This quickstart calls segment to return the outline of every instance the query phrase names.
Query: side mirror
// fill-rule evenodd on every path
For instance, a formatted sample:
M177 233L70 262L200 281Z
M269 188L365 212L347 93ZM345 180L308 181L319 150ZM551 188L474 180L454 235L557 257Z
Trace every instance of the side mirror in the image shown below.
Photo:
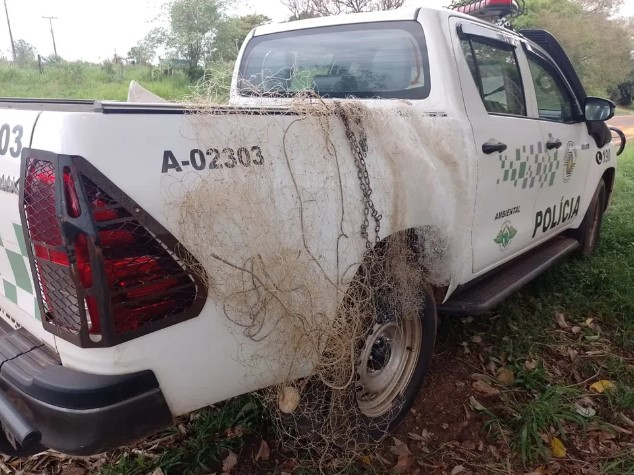
M615 114L616 104L609 100L590 96L586 98L585 107L585 120L591 122L602 121L606 121L612 118Z

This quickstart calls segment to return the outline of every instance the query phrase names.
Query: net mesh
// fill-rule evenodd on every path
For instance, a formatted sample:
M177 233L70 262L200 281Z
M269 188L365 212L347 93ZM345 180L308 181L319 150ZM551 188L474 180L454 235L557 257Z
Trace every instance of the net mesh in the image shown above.
M189 119L197 142L204 145L213 164L209 173L192 173L166 178L163 186L169 198L167 205L178 209L175 233L205 269L210 297L230 324L243 336L244 352L238 356L246 371L261 374L262 393L285 447L311 454L314 465L329 473L346 468L359 454L387 434L405 401L403 395L419 360L408 356L422 344L422 316L427 288L448 286L451 271L467 262L463 241L469 192L475 188L468 167L461 166L467 133L460 122L443 114L425 113L407 101L326 101L311 91L302 92L280 107L271 107L271 99L252 100L247 110L215 103L222 94L215 83L206 85L193 98ZM236 144L246 144L252 161L231 156ZM398 350L406 363L395 364Z
M79 304L75 287L70 271L66 248L62 240L61 230L57 217L55 201L55 187L56 175L54 166L51 162L29 158L26 165L27 175L25 182L25 201L24 206L27 219L27 227L35 260L36 280L42 295L42 301L47 321L73 334L77 333L81 327L81 321L79 315Z

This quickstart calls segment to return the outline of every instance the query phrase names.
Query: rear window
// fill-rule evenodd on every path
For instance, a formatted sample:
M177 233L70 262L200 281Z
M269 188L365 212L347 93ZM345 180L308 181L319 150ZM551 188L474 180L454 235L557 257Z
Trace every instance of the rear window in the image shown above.
M310 89L323 97L334 98L359 97L422 99L428 97L430 91L429 64L424 34L421 25L414 21L394 21L389 22L334 26L286 32L255 37L249 42L240 67L239 91L241 95L263 95L277 97L287 97Z

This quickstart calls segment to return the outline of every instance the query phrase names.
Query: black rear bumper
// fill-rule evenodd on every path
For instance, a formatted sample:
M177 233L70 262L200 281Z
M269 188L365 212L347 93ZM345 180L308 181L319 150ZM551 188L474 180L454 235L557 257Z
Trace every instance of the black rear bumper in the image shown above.
M0 451L12 455L26 455L48 448L72 455L91 455L128 444L168 426L173 419L153 371L146 371L122 375L96 375L72 370L61 366L59 358L25 330L8 330L4 325L0 325L0 406L0 420L3 431L0 431Z

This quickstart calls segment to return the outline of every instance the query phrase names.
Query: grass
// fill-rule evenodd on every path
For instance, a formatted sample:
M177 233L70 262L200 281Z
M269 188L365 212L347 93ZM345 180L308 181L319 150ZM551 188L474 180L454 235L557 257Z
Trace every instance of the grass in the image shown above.
M551 386L546 388L536 397L523 401L518 398L512 397L506 399L506 408L510 410L511 419L507 429L511 432L511 447L520 454L523 462L546 456L546 450L542 441L542 434L547 434L553 428L556 436L566 440L565 422L571 422L581 425L585 422L582 417L574 411L573 398L580 393L573 388L558 386Z
M44 65L42 73L39 72L37 65L27 66L18 66L8 63L0 63L0 89L2 97L67 98L71 99L126 100L130 81L135 80L148 90L168 100L177 101L191 95L196 83L189 80L183 72L177 71L169 75L163 75L160 71L149 66L120 65L107 62L102 65L79 62L61 62ZM217 68L224 71L232 65L218 65Z
M616 114L617 116L628 115L634 115L634 109L630 108L632 106L628 107L617 106L616 110Z
M614 459L604 462L599 465L599 472L605 475L634 475L634 453L630 452L623 453Z
M583 446L591 437L586 434L589 424L595 430L613 431L624 423L619 414L634 417L634 371L631 364L634 347L634 293L631 289L634 275L634 148L630 147L620 159L616 188L611 209L605 216L600 243L592 259L571 259L549 271L535 283L503 304L496 312L497 316L487 322L490 340L496 342L492 349L493 358L501 359L515 374L514 384L502 393L499 403L486 409L484 427L507 445L524 466L537 463L547 463L551 457L546 440L556 436L565 442L569 433L576 434L571 450L583 456ZM630 449L614 455L609 461L595 461L603 473L633 473L634 454ZM604 379L614 382L616 388L603 394L593 394L590 383ZM527 368L524 362L531 358L537 359L538 363ZM582 404L591 404L592 411L585 414ZM567 326L555 323L558 313Z
M160 467L166 474L201 473L213 473L212 467L218 466L230 449L234 450L241 445L244 437L263 431L262 408L255 398L248 396L243 396L231 400L217 407L204 409L192 415L191 420L169 430L149 443L155 445L155 440L169 440L169 447L158 454L150 450L129 450L113 454L115 461L101 467L101 475L145 475Z

